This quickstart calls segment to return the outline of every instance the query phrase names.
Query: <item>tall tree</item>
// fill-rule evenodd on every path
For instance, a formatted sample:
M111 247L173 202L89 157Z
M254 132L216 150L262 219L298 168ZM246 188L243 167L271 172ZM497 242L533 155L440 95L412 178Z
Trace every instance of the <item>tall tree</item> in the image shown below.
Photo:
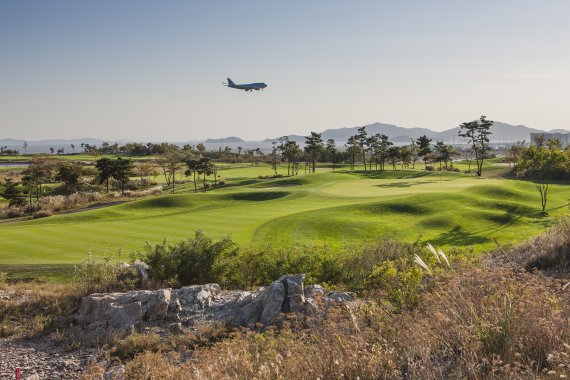
M281 153L280 154L283 160L287 162L287 176L290 176L290 172L291 160L288 153L287 149L287 145L290 141L288 136L283 136L279 138L278 137L279 145L277 146L277 150Z
M125 187L129 180L129 178L135 173L133 172L134 166L132 160L130 159L118 157L114 162L113 178L120 184L121 194L124 195Z
M448 164L453 158L459 154L451 145L446 144L442 141L436 144L435 148L436 158L440 165L440 171L443 170L442 165L445 164L445 170L449 170Z
M208 176L212 174L213 170L213 163L209 157L201 157L199 161L199 171L203 176L203 189L205 193L207 191L206 178Z
M483 163L485 156L490 149L489 144L489 136L491 133L490 129L493 124L493 121L489 120L488 121L484 115L480 117L480 119L469 122L465 122L460 125L460 129L458 133L459 137L467 138L470 141L467 143L471 144L471 148L475 154L475 158L477 166L477 176L481 176Z
M80 180L81 176L81 168L78 164L70 162L64 162L59 164L55 178L55 180L61 182L63 191L67 194L70 194L79 191L81 188L81 184Z
M360 147L362 155L362 159L365 171L366 169L366 161L367 141L368 143L366 128L365 126L364 126L357 129L357 134L354 136Z
M354 136L350 136L348 140L346 146L346 150L347 154L351 159L351 170L355 170L356 157L359 153L360 151L360 147L358 143L358 142Z
M367 138L367 145L369 150L371 154L370 153L369 165L371 171L372 169L372 165L375 164L376 168L377 171L378 169L379 160L380 140L380 134L376 134Z
M379 149L378 147L379 153L380 169L381 171L385 170L385 162L388 157L389 148L393 146L393 143L389 141L389 137L386 135L382 134L379 138Z
M180 168L183 157L181 151L176 147L169 147L161 157L160 161L163 171L164 176L168 187L171 187L171 193L174 194L175 193L176 173Z
M320 133L311 132L310 136L305 136L305 145L304 149L307 156L312 165L312 171L314 174L316 167L316 162L324 148L323 140Z
M23 206L25 203L25 197L22 192L19 186L19 183L12 180L12 178L5 178L3 197L9 201L9 206Z
M332 167L334 173L335 170L335 165L337 161L339 154L339 152L336 146L335 140L331 138L327 140L325 150L326 151L328 160L332 163Z
M272 151L270 156L272 169L274 172L276 176L277 174L277 168L279 160L279 149L276 142L272 142Z
M429 155L432 153L431 144L432 139L428 138L426 135L422 135L424 136L419 137L416 141L418 148L418 154L422 159L424 162L425 167L427 170L427 162L429 158Z
M400 156L400 148L396 146L390 146L387 151L386 156L386 157L392 165L393 170L396 170L396 163L397 163Z
M549 193L551 189L549 181L554 178L560 177L564 172L568 170L568 156L557 146L549 147L543 145L539 146L532 146L526 149L522 155L520 163L516 167L517 174L522 174L529 179L533 180L541 198L541 207L543 212L545 212Z
M21 173L25 176L30 176L29 181L37 184L36 199L38 201L42 193L42 186L43 184L51 182L53 178L53 173L57 165L56 160L47 157L37 156L32 159L30 165Z
M188 170L186 170L185 175L188 176L193 176L194 187L194 191L197 192L197 175L199 171L200 173L200 161L195 159L187 159L185 162L188 167Z
M401 146L399 150L399 157L401 162L402 168L403 169L409 169L409 166L412 161L413 157L412 151L410 147L408 146Z
M289 140L282 146L282 157L287 161L288 171L288 177L290 174L290 170L295 176L298 172L298 165L302 152L298 143L294 141Z
M95 166L99 173L97 177L99 183L106 183L106 192L109 193L109 183L114 174L115 168L115 163L113 159L104 157L96 160Z

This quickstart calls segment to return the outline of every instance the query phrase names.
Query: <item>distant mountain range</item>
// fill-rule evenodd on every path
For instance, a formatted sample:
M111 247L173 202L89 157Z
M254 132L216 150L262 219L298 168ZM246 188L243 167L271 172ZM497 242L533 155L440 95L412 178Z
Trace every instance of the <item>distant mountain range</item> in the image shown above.
M461 143L466 141L458 137L459 126L454 128L439 132L424 128L406 128L391 124L380 123L366 124L367 135L386 134L393 142L406 143L425 134L434 141L443 141L447 143ZM562 129L555 129L547 131L527 127L523 125L513 125L501 122L495 121L492 129L491 142L504 142L529 141L531 133L549 132L570 133L570 131ZM84 138L80 139L55 139L31 141L27 140L29 153L44 151L51 147L58 148L63 146L68 147L72 144L76 146L76 151L80 150L81 143L100 146L104 141L115 143L114 141L91 138ZM274 138L268 138L262 141L246 141L238 137L233 137L207 139L203 141L209 149L214 149L221 145L237 147L240 143L243 148L257 145L267 148L274 141L278 141L278 137ZM359 126L334 129L328 129L322 132L323 140L334 139L338 145L345 144L349 137L355 135ZM23 151L24 139L0 139L0 146L6 146ZM305 142L305 136L292 134L287 136L292 140L301 143ZM129 141L121 140L116 142L123 144ZM182 146L185 142L175 142ZM201 141L188 141L193 144Z
M17 146L22 146L26 141L29 146L35 145L39 145L52 146L56 148L60 146L68 146L73 144L79 147L81 143L93 145L99 145L105 141L113 143L116 141L114 141L97 139L95 138L65 139L58 139L34 140L13 139L10 138L6 139L0 139L0 145ZM123 143L123 141L117 141L119 144Z
M378 123L366 125L366 130L368 135L381 134L386 134L393 142L408 142L412 139L416 139L421 136L425 135L435 141L443 141L447 143L462 143L464 140L458 137L459 126L454 128L440 132L438 132L423 128L405 128L390 124ZM506 123L495 121L492 128L492 134L489 138L494 142L504 142L529 141L531 133L548 132L546 131L527 127L523 125L511 125ZM338 143L345 143L349 138L357 133L358 126L349 128L329 129L322 132L322 140L333 139ZM304 136L294 135L288 135L289 139L299 142L305 142ZM551 132L569 133L569 131L560 129L549 131ZM277 141L277 138L263 140L267 142Z

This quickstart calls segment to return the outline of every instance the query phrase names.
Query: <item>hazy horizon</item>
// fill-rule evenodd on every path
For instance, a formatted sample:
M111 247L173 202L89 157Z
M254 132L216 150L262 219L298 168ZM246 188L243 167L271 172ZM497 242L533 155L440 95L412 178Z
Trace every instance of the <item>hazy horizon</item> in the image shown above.
M158 4L150 1L96 2L76 2L68 0L46 1L0 2L0 138L35 140L48 139L99 138L105 140L164 141L186 141L235 136L251 141L284 135L371 124L377 122L442 131L484 114L493 120L545 130L567 128L570 112L564 101L570 84L570 51L565 47L570 36L570 3L563 1L456 2L449 0L426 3L418 1L402 3L368 1L348 3L342 1L282 2L254 1L243 3L225 1L202 3L175 1ZM238 83L264 81L270 86L263 92L246 93L221 86L228 76Z

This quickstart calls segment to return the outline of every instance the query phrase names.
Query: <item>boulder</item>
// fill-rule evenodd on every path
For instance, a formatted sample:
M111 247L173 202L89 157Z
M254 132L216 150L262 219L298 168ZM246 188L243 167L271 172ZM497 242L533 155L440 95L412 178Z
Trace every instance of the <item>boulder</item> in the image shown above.
M171 289L163 289L155 291L133 291L125 293L94 294L87 296L82 299L81 307L75 317L76 322L80 325L87 326L89 330L94 330L99 332L104 331L108 332L111 330L121 333L127 333L144 321L160 321L166 318L171 296Z
M305 298L303 286L305 276L303 274L283 276L279 279L275 281L269 286L260 290L257 294L249 296L238 303L227 320L228 325L235 327L240 326L250 326L259 323L263 326L267 326L272 324L281 313L305 313L309 306Z
M73 318L76 325L90 336L105 336L112 333L124 336L138 327L159 325L172 333L182 333L183 326L190 327L199 324L221 323L233 327L267 327L274 324L286 313L312 314L320 305L313 300L320 295L327 303L334 302L352 302L355 294L347 292L328 292L320 285L304 286L305 275L301 274L283 276L268 286L254 291L223 291L218 284L193 285L173 290L169 289L132 291L124 293L92 294L83 298L80 309ZM62 324L69 325L69 320L62 320Z

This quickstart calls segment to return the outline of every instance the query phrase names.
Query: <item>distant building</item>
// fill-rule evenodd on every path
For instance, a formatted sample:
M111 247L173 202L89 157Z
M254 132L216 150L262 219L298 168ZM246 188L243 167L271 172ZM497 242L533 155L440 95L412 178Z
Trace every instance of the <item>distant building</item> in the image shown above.
M550 139L554 140L558 139L561 143L563 148L566 148L570 146L570 133L550 133L544 132L546 133L531 133L530 135L531 141L531 145L536 145L536 139L541 136L544 138L544 142L548 141Z

